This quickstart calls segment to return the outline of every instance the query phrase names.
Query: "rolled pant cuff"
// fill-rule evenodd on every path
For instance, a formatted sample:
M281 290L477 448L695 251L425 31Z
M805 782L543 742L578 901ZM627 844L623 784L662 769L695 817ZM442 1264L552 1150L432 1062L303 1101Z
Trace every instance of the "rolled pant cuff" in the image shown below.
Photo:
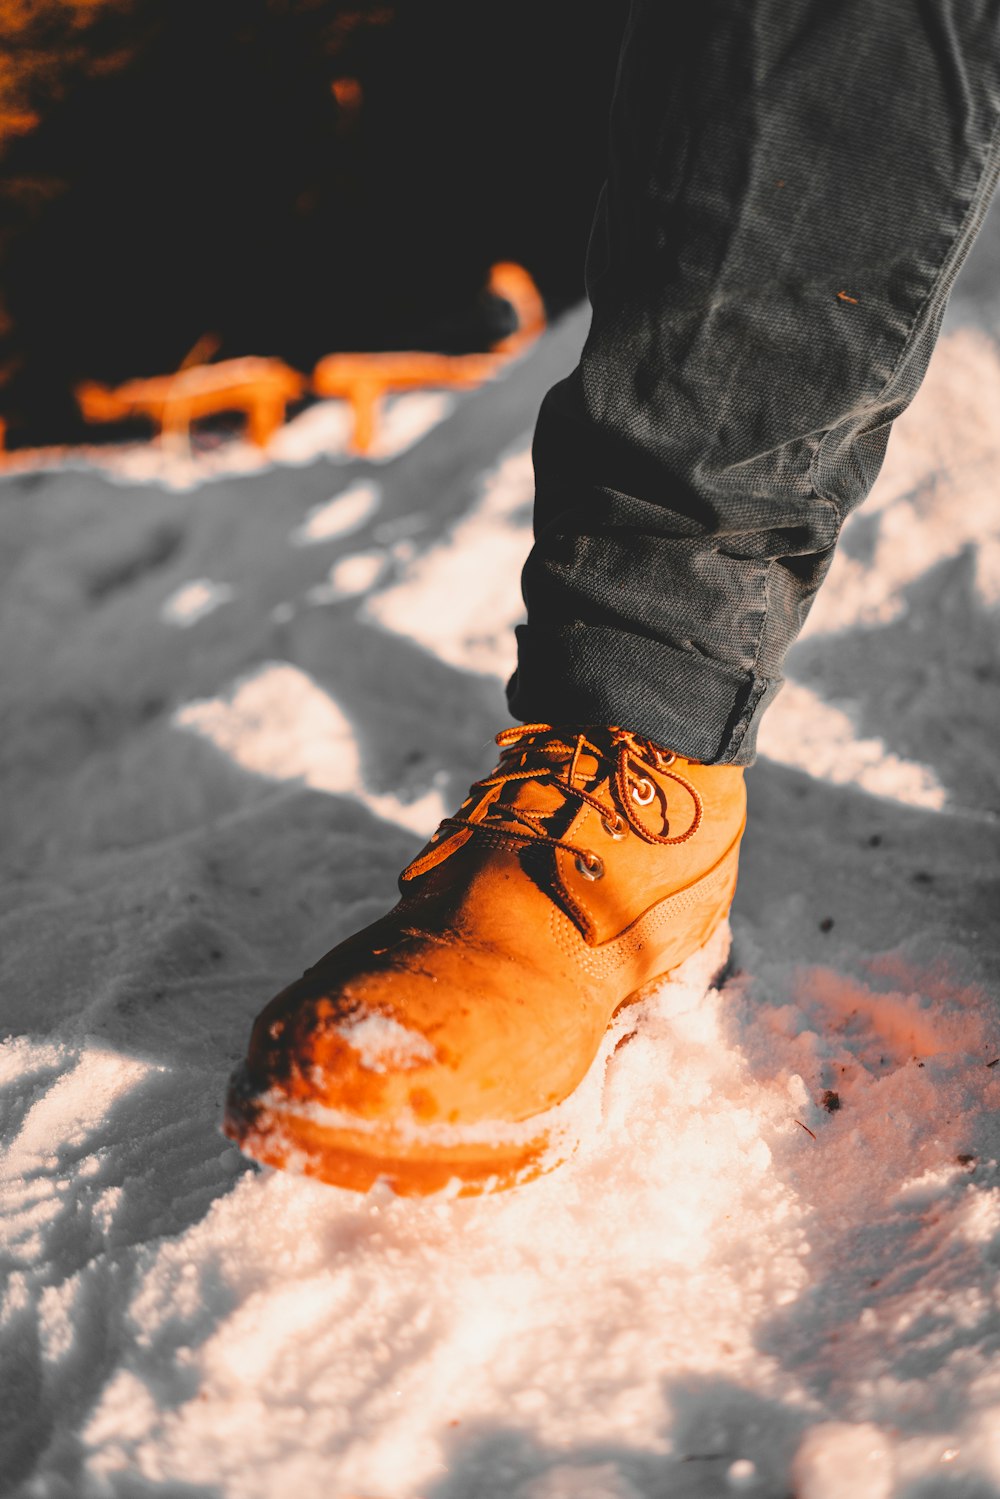
M738 676L704 656L614 628L576 624L542 636L527 626L518 627L519 667L506 687L510 711L519 721L570 724L617 724L689 759L705 763L751 764L754 759L759 721L784 680Z

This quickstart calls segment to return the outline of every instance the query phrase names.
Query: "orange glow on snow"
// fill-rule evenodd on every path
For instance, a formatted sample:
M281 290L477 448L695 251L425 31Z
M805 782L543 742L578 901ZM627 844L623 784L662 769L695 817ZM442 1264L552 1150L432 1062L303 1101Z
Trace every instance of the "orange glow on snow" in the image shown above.
M799 982L799 1002L815 1015L823 1015L827 1031L849 1038L852 1055L874 1075L879 1075L883 1064L898 1066L914 1060L955 1053L990 1055L991 1044L984 1022L984 993L977 985L964 985L949 976L944 965L929 971L912 963L900 953L884 953L869 962L868 969L876 983L871 985L824 966L804 969Z

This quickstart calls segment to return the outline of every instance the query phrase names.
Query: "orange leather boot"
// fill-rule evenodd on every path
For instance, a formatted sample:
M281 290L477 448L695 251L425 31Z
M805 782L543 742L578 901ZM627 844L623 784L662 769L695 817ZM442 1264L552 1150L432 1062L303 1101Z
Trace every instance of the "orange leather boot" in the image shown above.
M336 947L267 1006L254 1025L247 1061L231 1082L225 1131L256 1160L363 1191L382 1178L399 1194L469 1194L516 1185L560 1163L577 1144L576 1098L602 1082L605 1058L624 1031L612 1023L620 1009L708 945L724 941L745 815L743 769L688 762L623 729L525 726L501 732L499 766L473 787L456 816L446 820L400 878L401 900L391 912Z

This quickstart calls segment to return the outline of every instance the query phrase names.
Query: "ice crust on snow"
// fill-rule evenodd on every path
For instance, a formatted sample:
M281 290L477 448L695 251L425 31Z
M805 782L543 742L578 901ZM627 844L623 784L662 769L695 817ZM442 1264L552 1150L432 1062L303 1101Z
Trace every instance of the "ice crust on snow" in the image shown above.
M689 975L642 999L577 1101L580 1148L557 1172L495 1199L400 1201L378 1188L364 1198L247 1165L217 1130L224 1087L261 1005L327 947L393 904L397 870L488 764L519 605L516 572L529 543L527 434L543 391L571 366L586 327L578 318L553 329L503 382L458 400L396 463L317 459L336 412L312 407L312 434L296 458L212 454L164 455L125 456L114 479L78 464L37 474L27 504L14 474L0 492L0 536L11 567L0 606L5 632L5 795L0 801L0 969L7 1037L0 1045L3 1287L0 1302L0 1489L20 1499L267 1499L289 1491L320 1499L713 1499L731 1492L771 1499L981 1499L1000 1488L1000 1077L997 718L1000 364L992 338L964 326L945 335L913 409L898 422L876 493L850 527L766 725L768 755L750 775L751 812L728 971ZM338 491L376 483L381 497L316 545L287 544ZM181 630L164 629L164 605L195 580L226 578L234 596ZM352 1034L377 1067L415 1042L383 1024Z

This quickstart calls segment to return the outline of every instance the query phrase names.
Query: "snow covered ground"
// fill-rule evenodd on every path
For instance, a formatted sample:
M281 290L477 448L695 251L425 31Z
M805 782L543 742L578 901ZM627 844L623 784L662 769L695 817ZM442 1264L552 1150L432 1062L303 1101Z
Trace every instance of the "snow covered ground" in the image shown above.
M734 970L717 992L671 984L643 1007L637 1037L614 1056L600 1125L571 1166L495 1200L422 1204L348 1193L249 1167L217 1132L224 1083L263 1001L333 942L392 902L396 870L491 758L530 523L529 435L540 395L572 363L586 324L571 317L493 387L455 398L400 401L374 462L345 459L336 411L313 409L266 464L241 445L199 457L135 448L98 464L66 460L8 476L0 486L3 663L0 943L3 1300L0 1315L0 1491L32 1499L660 1499L788 1499L981 1499L1000 1494L1000 653L1000 357L977 267L996 252L991 224L922 392L897 429L877 492L855 520L766 728L734 921Z

